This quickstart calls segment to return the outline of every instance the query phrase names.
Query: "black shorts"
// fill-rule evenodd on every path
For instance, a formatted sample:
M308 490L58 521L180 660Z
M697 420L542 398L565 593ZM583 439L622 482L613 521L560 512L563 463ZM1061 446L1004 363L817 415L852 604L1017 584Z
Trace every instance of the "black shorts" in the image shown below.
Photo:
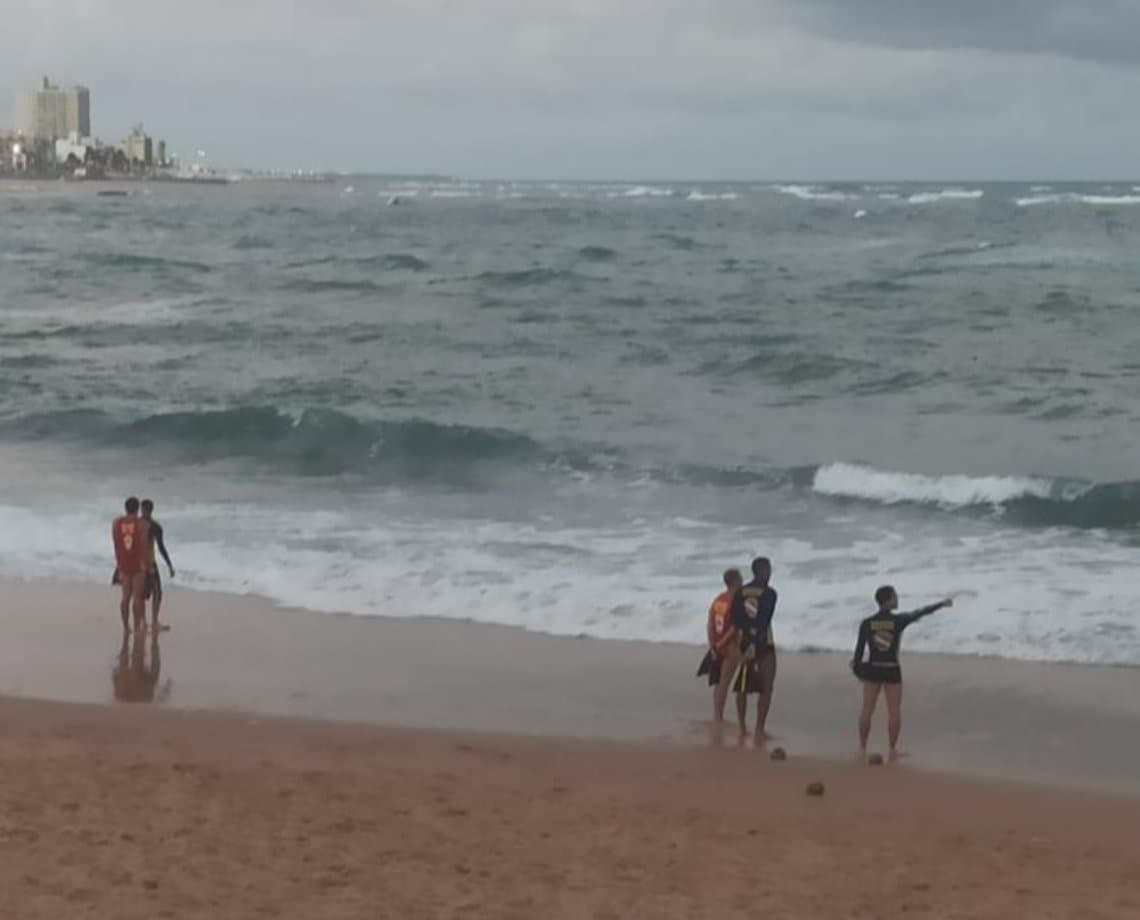
M149 599L154 595L162 593L162 584L159 570L155 569L147 573L144 590L144 599Z
M856 678L865 683L885 685L893 685L902 683L901 668L897 667L892 668L874 667L867 663L861 663L855 667Z
M721 661L713 655L712 650L706 652L702 660L696 675L698 677L707 676L709 686L714 686L718 685L721 677L722 667Z

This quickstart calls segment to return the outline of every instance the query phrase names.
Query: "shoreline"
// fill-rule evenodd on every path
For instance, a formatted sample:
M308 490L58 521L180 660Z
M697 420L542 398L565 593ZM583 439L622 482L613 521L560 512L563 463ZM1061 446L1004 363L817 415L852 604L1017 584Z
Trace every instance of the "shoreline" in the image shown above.
M691 748L710 745L711 693L694 675L702 647L552 636L466 621L319 614L282 607L264 599L202 593L169 585L163 617L174 629L159 636L162 668L158 687L170 682L160 707L511 736L619 741ZM1047 663L909 654L902 749L912 752L905 767L1140 796L1140 751L1130 740L1140 735L1140 668ZM8 603L0 618L0 695L77 703L111 703L120 644L116 594L106 587L7 582ZM841 653L782 653L769 728L792 756L842 761L854 751L858 690ZM885 748L885 713L879 712L870 749Z

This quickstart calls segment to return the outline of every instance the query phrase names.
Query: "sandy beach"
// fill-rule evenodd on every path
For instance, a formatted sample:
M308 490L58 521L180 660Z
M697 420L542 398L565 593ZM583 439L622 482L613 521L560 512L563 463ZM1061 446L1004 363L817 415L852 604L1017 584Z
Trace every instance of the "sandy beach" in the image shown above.
M1135 670L909 657L906 744L913 756L899 767L865 768L848 761L854 689L838 655L784 655L772 723L791 758L776 764L761 752L708 744L706 690L690 676L699 656L693 648L561 639L466 623L327 617L277 609L256 600L170 592L172 632L161 637L161 672L151 686L157 706L114 704L122 683L114 599L104 589L7 584L0 650L1 917L676 917L1132 917L1140 910L1140 772L1135 740L1140 717ZM826 784L822 799L804 795L814 780Z

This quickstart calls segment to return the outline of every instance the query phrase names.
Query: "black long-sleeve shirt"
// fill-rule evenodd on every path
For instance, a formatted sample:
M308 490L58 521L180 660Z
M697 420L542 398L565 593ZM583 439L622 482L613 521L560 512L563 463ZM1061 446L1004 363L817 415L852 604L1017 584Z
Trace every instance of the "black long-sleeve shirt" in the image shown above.
M750 647L756 647L757 651L774 647L770 629L778 598L777 592L769 586L754 580L740 589L733 600L732 613L732 621L740 636L740 650L746 653Z
M935 612L944 606L944 601L909 613L897 614L881 611L863 620L860 625L853 663L856 668L863 664L864 651L867 652L867 667L889 671L899 669L899 650L902 633L911 624Z

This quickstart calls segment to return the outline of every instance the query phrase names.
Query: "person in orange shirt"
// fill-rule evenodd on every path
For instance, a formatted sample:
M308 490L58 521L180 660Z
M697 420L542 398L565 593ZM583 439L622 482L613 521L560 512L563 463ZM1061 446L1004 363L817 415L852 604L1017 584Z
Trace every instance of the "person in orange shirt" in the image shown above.
M121 588L120 610L124 632L130 632L129 615L133 610L135 631L144 631L146 610L145 592L149 535L148 522L139 516L140 502L136 497L130 497L125 504L126 514L113 520L111 530L116 562L116 575Z
M734 598L743 583L741 572L735 568L726 570L723 576L725 590L714 599L709 609L707 630L710 660L710 684L714 684L714 722L718 725L723 724L725 707L732 679L738 665L738 641L731 614Z

